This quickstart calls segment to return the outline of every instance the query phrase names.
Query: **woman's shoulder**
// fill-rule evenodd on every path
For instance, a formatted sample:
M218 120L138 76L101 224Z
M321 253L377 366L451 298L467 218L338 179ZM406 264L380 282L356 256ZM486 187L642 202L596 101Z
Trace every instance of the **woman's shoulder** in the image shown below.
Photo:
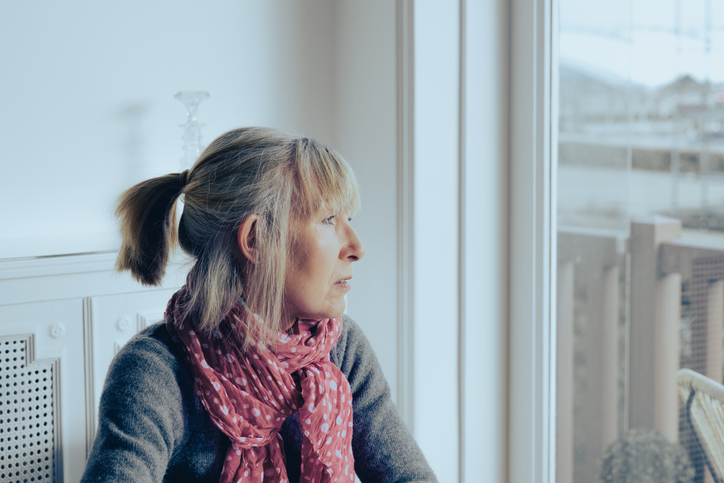
M343 331L332 352L331 357L332 361L338 366L348 379L362 366L366 367L370 364L376 367L376 358L369 342L363 331L360 327L352 318L345 314L342 315L343 327Z
M131 383L137 387L156 386L166 384L178 385L180 382L188 379L187 370L183 361L183 356L172 340L164 323L157 323L143 329L133 336L120 350L111 363L108 373L106 384L122 384L126 386Z
M131 356L138 357L154 357L163 360L177 360L180 354L173 341L164 322L157 322L143 329L134 335L121 349L115 358L122 358Z
M352 318L345 314L342 314L342 332L332 352L331 357L332 361L339 366L344 359L349 347L350 343L354 344L354 343L361 333L362 335L360 328Z
M138 332L129 340L124 349L130 351L147 351L170 352L175 354L174 344L170 335L164 322L157 322L146 327Z
M118 407L124 407L123 415L114 418L123 417L129 421L137 420L139 416L153 420L156 427L173 428L173 432L182 431L167 440L182 438L186 425L183 420L185 413L198 413L202 408L195 395L192 376L176 346L163 323L158 323L141 330L128 341L114 358L109 368L105 383L99 411L101 415L118 413Z

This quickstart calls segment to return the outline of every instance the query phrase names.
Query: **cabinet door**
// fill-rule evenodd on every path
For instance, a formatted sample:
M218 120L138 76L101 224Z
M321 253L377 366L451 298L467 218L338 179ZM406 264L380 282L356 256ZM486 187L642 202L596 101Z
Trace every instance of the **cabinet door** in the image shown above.
M86 454L83 337L83 308L81 299L0 306L0 456L0 481L79 482L85 464Z
M148 326L162 321L165 308L175 289L169 289L93 297L86 299L86 347L87 357L90 362L87 375L88 385L87 399L89 419L88 440L89 448L94 438L97 425L97 411L103 386L108 369L114 357L135 333Z

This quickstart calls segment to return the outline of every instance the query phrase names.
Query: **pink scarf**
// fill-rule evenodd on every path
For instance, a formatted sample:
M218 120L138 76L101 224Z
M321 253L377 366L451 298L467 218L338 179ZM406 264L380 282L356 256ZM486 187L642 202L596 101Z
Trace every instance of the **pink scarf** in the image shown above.
M262 482L288 483L282 437L277 433L287 417L297 411L303 436L301 482L333 482L354 481L354 463L351 446L352 432L352 398L349 383L336 365L331 362L329 354L342 332L341 319L328 319L316 321L298 320L291 334L278 332L274 353L261 344L253 345L243 353L235 341L242 339L245 328L244 319L251 315L240 305L235 306L212 336L207 338L192 329L191 324L180 316L179 300L187 295L185 286L170 299L165 316L167 327L175 342L182 344L195 380L196 392L215 425L231 440L221 475L221 483ZM299 386L292 376L295 372L298 376Z

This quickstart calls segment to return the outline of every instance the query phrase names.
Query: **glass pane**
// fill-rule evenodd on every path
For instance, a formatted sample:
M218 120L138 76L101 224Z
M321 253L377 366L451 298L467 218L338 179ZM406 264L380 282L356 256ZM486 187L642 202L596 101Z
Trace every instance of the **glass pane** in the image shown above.
M559 2L558 262L557 313L557 482L721 482L724 475L724 138L724 0L563 0Z

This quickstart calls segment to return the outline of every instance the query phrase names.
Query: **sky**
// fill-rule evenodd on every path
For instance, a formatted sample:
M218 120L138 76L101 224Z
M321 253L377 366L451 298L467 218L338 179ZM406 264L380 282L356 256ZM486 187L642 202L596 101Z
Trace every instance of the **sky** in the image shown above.
M559 21L560 29L559 54L561 62L578 65L590 71L597 71L606 76L615 76L651 87L667 83L685 74L691 75L699 80L709 79L713 82L724 82L724 0L559 0Z

